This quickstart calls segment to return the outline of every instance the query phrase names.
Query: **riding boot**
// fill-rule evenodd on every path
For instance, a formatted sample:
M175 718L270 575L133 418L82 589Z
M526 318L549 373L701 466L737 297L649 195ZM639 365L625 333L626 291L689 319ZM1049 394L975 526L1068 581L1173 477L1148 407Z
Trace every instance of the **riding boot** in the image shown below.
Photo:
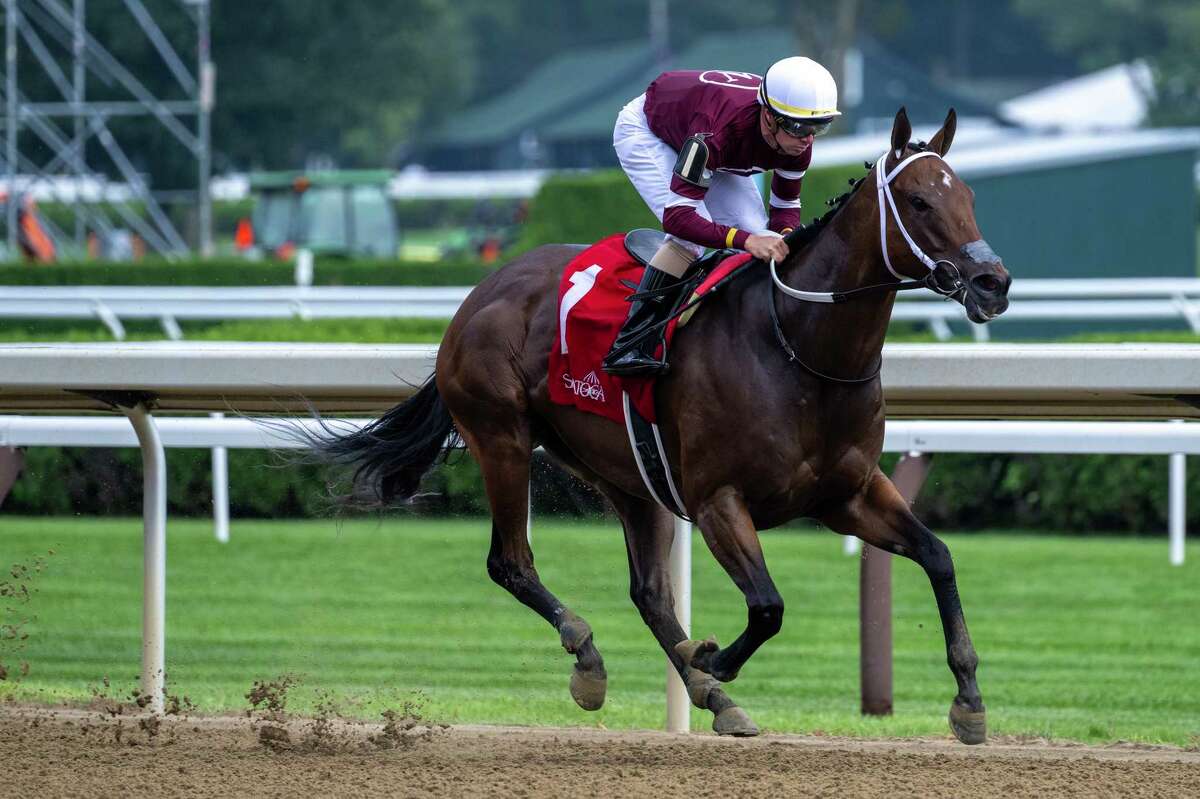
M623 376L651 376L666 372L668 367L664 359L658 359L654 353L663 339L663 332L648 333L649 329L666 318L671 309L673 296L669 293L650 298L633 300L627 317L608 356L603 360L603 368L606 373ZM678 282L678 278L653 266L647 266L638 288L639 293L661 289Z

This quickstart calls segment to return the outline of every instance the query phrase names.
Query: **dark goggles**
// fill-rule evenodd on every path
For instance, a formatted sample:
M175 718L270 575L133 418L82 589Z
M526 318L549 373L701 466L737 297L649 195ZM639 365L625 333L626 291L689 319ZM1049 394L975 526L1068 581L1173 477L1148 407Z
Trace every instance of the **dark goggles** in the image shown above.
M828 117L812 119L799 119L776 113L772 113L778 127L789 135L798 138L804 138L810 135L816 137L825 134L833 121L833 117Z

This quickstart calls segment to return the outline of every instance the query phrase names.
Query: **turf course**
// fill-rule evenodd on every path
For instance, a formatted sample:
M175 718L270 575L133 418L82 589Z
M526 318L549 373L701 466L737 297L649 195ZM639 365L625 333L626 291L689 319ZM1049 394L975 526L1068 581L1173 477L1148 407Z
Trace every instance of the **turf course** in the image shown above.
M489 523L484 519L437 521L395 516L381 521L234 522L231 544L217 544L206 520L172 520L168 532L167 654L169 693L187 696L204 711L245 709L252 681L296 675L288 707L301 713L332 700L344 714L378 718L379 709L415 699L434 721L659 728L663 723L664 660L628 598L624 549L617 524L546 521L533 527L539 570L546 584L592 624L610 676L608 702L597 714L578 710L566 691L571 661L548 626L486 578ZM1037 535L945 535L955 557L967 616L981 659L980 678L992 732L1100 742L1121 740L1200 745L1200 549L1192 545L1184 568L1168 566L1165 539L1087 539ZM828 533L788 531L763 535L768 562L788 606L783 632L756 655L728 690L766 730L875 735L948 735L945 716L955 685L946 667L942 635L928 583L913 563L898 558L895 565L895 716L864 720L858 713L857 560L841 554L841 539ZM139 519L34 519L0 516L0 564L30 563L41 554L46 568L27 582L35 592L27 603L0 595L1 623L37 617L20 628L27 640L0 640L0 660L10 668L0 696L39 701L86 700L106 676L113 697L134 687L140 666L141 526ZM730 642L744 625L744 602L695 536L693 633ZM693 728L708 729L709 715L692 710ZM29 663L29 674L16 680L21 660Z

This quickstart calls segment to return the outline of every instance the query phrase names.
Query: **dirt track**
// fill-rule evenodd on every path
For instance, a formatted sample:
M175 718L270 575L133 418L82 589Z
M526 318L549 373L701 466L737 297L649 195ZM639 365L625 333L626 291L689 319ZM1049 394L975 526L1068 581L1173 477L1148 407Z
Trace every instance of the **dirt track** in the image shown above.
M335 720L292 720L284 724L230 717L168 720L157 726L138 717L91 711L44 710L9 706L0 709L0 796L469 796L474 797L609 796L698 797L885 796L1010 797L1023 796L1200 796L1200 752L1172 748L1058 746L1034 743L996 742L972 749L946 740L872 740L768 735L748 740L580 729L351 725Z

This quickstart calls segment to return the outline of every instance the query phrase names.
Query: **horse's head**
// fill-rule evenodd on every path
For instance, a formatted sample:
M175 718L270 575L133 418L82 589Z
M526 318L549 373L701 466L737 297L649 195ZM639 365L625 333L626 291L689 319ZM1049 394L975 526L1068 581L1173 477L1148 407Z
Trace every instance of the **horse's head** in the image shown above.
M887 232L883 244L884 260L891 272L926 281L933 289L960 302L973 322L986 322L1002 313L1008 306L1007 294L1011 279L999 256L990 248L979 231L974 214L974 192L943 159L952 144L956 125L956 112L951 108L943 125L927 145L911 145L912 128L903 107L895 117L889 152L876 164L876 186L879 197L881 218L885 218Z

